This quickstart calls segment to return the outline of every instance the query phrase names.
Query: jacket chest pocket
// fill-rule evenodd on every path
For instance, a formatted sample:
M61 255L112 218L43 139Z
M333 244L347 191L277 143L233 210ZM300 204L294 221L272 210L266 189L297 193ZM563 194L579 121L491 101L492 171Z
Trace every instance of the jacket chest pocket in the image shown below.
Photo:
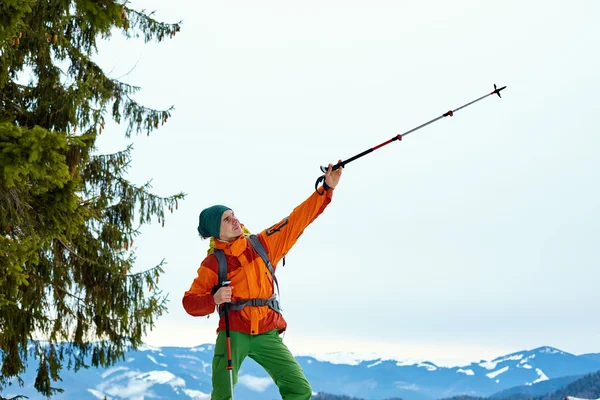
M270 272L265 268L264 273L265 279L267 283L271 286L273 286L273 278Z
M236 298L247 298L250 292L248 280L244 268L238 268L228 273L228 279L231 281L230 286L233 286L233 290L232 295Z

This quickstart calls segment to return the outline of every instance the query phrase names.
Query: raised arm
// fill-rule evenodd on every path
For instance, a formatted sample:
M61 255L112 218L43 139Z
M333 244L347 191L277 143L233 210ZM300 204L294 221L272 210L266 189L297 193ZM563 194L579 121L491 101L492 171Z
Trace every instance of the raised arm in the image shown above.
M292 211L290 215L264 231L260 232L259 236L267 248L271 262L275 268L278 263L287 253L296 242L299 237L303 232L323 211L331 201L334 189L339 182L343 167L333 172L331 163L325 175L325 182L322 188L317 192L313 192L310 197L303 202Z

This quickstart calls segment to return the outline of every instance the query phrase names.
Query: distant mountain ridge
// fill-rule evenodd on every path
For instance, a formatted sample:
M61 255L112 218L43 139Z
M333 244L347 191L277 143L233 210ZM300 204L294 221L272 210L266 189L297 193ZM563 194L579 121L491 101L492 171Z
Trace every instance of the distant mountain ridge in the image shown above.
M574 381L559 389L536 396L523 393L515 393L506 397L500 397L504 400L565 400L600 399L600 371L592 374L588 374ZM478 398L467 396L457 396L450 399L441 399L444 400L480 400L483 398Z
M489 398L468 396L456 396L449 399L441 399L444 400L489 400L495 398L501 398L504 400L591 400L595 399L600 400L600 372L587 375L574 380L563 388L551 391L545 392L541 395L537 396L531 395L521 392L516 392L512 395L508 396L494 396ZM366 400L364 399L323 393L313 397L312 400ZM402 400L397 398L385 400ZM558 378L554 380L559 380L563 378ZM569 377L571 380L573 377Z
M327 393L371 400L399 398L406 400L433 400L461 395L484 397L494 396L507 390L507 395L512 395L513 388L523 386L530 389L530 395L535 395L572 383L571 377L600 371L600 354L589 354L578 356L546 346L531 350L512 353L492 360L453 367L439 367L430 362L408 363L404 361L377 359L348 364L336 364L305 356L296 357L308 377L315 393ZM137 351L128 352L123 361L108 369L89 369L76 372L63 370L61 374L63 381L55 385L64 389L65 393L52 397L57 400L73 399L82 400L90 399L135 400L143 399L206 400L210 398L211 385L212 345L204 345L191 348L170 347L158 348L147 346ZM267 400L280 398L277 389L266 372L251 359L247 359L240 370L236 398L247 400ZM34 399L41 397L32 389L36 368L29 368L23 376L26 385L23 389L13 386L0 393L0 397L10 397L21 394Z

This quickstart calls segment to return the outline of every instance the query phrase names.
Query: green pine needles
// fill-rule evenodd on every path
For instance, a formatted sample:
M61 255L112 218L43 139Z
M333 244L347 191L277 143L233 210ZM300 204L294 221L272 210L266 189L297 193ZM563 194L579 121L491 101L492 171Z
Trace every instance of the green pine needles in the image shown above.
M121 30L127 38L140 37L145 41L161 41L179 31L180 25L157 22L148 14L112 0L1 0L0 5L0 399L4 388L13 382L23 383L21 376L27 366L36 368L35 388L46 397L61 391L57 386L62 368L107 367L122 359L125 351L140 345L146 332L152 328L157 317L166 310L166 298L157 287L163 263L138 273L131 273L136 258L131 246L142 224L164 220L166 211L173 211L184 193L162 198L151 193L149 184L135 185L126 179L127 166L131 160L131 146L116 154L94 155L96 138L105 127L105 118L125 125L125 135L149 133L167 121L173 109L153 110L138 103L131 97L139 89L108 77L91 58L96 52L96 42ZM18 80L25 72L32 78L27 85Z

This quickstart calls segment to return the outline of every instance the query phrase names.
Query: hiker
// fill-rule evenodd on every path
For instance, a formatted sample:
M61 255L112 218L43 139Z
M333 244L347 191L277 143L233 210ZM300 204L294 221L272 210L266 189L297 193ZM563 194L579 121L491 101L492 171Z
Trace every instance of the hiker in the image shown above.
M187 313L193 316L208 316L218 307L220 316L212 366L212 400L224 400L233 398L233 386L238 381L237 373L246 356L252 358L268 372L276 384L283 399L290 400L309 400L313 391L301 368L279 335L286 330L287 324L281 313L274 289L277 282L274 273L277 265L292 247L308 225L316 219L331 201L333 192L341 177L342 168L333 171L330 163L321 187L292 211L290 215L276 224L254 236L247 236L248 232L230 208L220 205L216 205L205 209L200 213L198 231L203 238L212 238L208 256L204 259L190 288L184 295L182 302ZM222 281L230 281L229 286L222 286ZM219 257L223 266L219 274ZM231 365L228 369L228 358Z

